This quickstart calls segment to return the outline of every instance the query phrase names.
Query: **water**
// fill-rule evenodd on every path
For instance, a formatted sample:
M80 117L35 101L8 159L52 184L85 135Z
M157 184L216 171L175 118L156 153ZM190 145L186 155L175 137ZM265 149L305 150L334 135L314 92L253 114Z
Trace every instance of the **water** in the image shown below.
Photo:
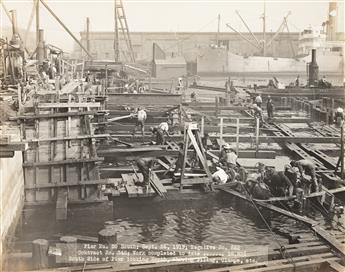
M97 232L104 227L104 222L111 220L119 227L118 243L151 243L155 244L166 243L175 244L179 243L200 245L205 244L222 244L227 245L231 244L248 245L268 245L277 246L273 235L267 228L255 210L246 203L221 194L212 194L208 197L200 200L165 202L153 203L148 201L143 205L141 201L134 204L132 200L127 200L113 211L111 202L95 205L73 207L69 210L68 221L55 223L55 211L51 208L38 208L25 212L23 229L18 239L24 245L35 239L41 238L52 240L57 238L56 234L65 235L71 235L75 234L93 236L97 237ZM287 223L289 219L276 217L269 222L273 225ZM279 242L286 242L285 238L279 237ZM296 226L296 230L301 227Z

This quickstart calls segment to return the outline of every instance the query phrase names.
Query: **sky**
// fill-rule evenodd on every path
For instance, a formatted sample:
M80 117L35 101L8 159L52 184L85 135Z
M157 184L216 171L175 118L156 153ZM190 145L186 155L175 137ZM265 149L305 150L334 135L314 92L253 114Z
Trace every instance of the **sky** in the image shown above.
M171 32L186 31L201 32L217 30L217 17L219 13L221 17L220 31L232 31L225 26L227 22L239 31L246 31L245 27L235 12L237 9L252 31L262 31L262 22L260 18L263 13L264 1L233 0L133 0L123 0L127 19L130 31L166 31ZM90 31L114 31L114 0L44 0L79 40L79 32L86 29L86 17L90 17ZM291 32L301 31L308 26L319 26L328 18L328 1L322 0L292 0L288 1L274 0L266 0L266 31L276 31L289 10L291 14L288 18L289 28ZM45 31L45 40L49 43L69 51L74 47L74 41L63 29L41 4L40 14L41 26ZM8 10L17 9L18 26L23 29L27 28L34 0L2 0ZM344 0L338 2L338 10L337 31L344 32ZM1 7L1 29L10 26L10 22ZM32 22L31 31L35 30L35 18Z

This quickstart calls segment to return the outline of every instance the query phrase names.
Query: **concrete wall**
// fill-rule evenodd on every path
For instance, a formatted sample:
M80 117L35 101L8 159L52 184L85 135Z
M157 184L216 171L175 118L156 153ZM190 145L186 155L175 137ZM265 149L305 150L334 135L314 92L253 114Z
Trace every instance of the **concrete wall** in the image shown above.
M0 209L1 233L1 250L0 257L5 252L4 243L9 236L13 234L22 210L24 199L24 179L22 167L22 152L16 150L14 158L0 158L0 184L1 188L0 193L1 205ZM2 135L11 135L11 141L19 140L19 129L2 126L0 131Z

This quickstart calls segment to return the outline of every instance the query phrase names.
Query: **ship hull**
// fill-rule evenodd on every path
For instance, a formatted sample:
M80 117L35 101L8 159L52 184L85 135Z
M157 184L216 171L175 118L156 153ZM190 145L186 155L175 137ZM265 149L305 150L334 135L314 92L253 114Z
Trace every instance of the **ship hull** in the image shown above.
M291 58L278 58L258 56L244 56L235 54L223 49L218 49L208 48L200 51L197 58L197 68L198 74L224 74L228 73L235 74L284 74L307 74L307 63L311 60L310 56L295 59ZM335 74L344 75L344 57L335 53L334 54L330 53L318 52L317 57L317 61L320 73L327 74Z

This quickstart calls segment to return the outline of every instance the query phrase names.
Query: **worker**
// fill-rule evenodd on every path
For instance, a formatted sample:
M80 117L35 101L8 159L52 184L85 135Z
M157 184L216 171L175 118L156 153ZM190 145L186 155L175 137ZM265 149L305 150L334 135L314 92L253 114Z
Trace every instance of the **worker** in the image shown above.
M326 76L323 76L322 79L319 80L319 87L328 88L329 88L333 85L331 83L326 80Z
M214 183L219 184L223 184L227 183L228 179L229 181L229 177L228 175L222 168L218 167L216 167L217 171L216 172L212 174L212 179Z
M314 163L312 161L305 159L301 159L303 160L294 161L293 159L290 163L290 165L293 167L297 167L301 176L301 180L302 182L305 181L305 175L309 175L311 179L309 184L308 187L308 191L312 192L316 192L318 189L319 188L316 176L315 167ZM311 187L310 189L310 185L312 185Z
M169 127L168 122L163 122L159 124L157 128L157 144L160 145L164 145L165 143L165 135L169 135Z
M284 171L277 171L271 168L270 168L265 171L265 173L266 173L264 181L269 187L273 195L278 196L285 196L287 190L289 196L292 196L294 187L292 183L288 177L286 176Z
M202 138L202 144L205 150L209 149L208 148L208 142L210 138L209 139L209 135L208 132L205 132L203 137Z
M295 86L298 87L299 87L300 82L299 79L299 75L298 75L295 81Z
M176 181L175 175L181 170L182 170L184 158L184 147L182 143L180 143L179 146L179 151L176 163L175 164L175 168L173 174L173 182Z
M258 94L258 96L256 96L255 101L256 104L260 109L262 104L262 99L261 94Z
M89 83L93 80L91 80L91 76L90 71L87 71L87 74L85 80L88 84Z
M259 180L260 174L256 173L252 173L248 175L245 185L244 185L246 190L253 198L260 199L269 199L272 195L268 187L264 182L260 182Z
M227 155L227 150L231 148L229 144L225 143L222 146L222 147L219 158L219 162L224 165L226 165Z
M268 121L271 121L273 119L274 105L272 100L270 96L268 96L268 100L266 106L268 118Z
M236 175L237 159L238 157L234 149L231 148L229 144L225 144L223 147L222 153L221 151L220 162L225 166L226 166L230 175L230 180L232 181L235 179Z
M144 130L145 122L147 118L147 114L145 110L141 107L139 107L139 109L137 113L137 119L132 135L134 137L137 127L140 126L142 134L143 140L144 138Z
M338 107L335 112L334 119L334 120L338 127L341 127L341 125L344 120L344 112L343 108L339 107Z
M254 113L254 118L257 118L259 120L260 124L260 126L261 126L264 120L263 121L263 116L261 107L260 107L256 104L255 103L253 107Z
M135 162L140 172L142 173L143 177L143 184L141 184L147 188L148 188L150 181L150 175L153 167L156 160L151 158L139 158L135 160Z
M194 103L197 101L196 98L196 94L194 90L191 94L191 102L195 102Z
M178 78L178 84L176 90L177 88L178 93L183 91L184 87L183 83L183 79L182 78Z

